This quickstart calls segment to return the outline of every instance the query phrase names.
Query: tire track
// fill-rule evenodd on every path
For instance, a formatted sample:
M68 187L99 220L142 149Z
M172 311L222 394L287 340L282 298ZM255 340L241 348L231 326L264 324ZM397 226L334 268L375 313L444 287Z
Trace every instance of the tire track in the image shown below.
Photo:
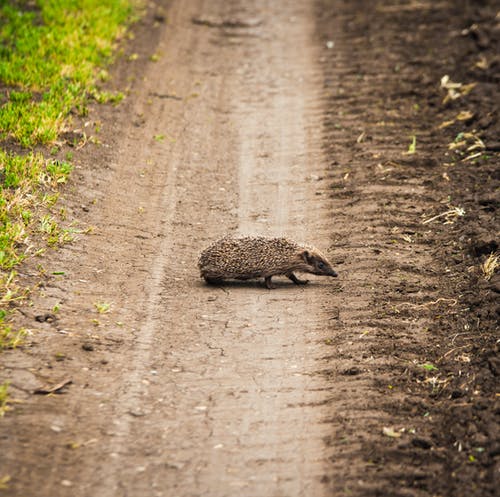
M202 83L203 96L218 113L209 129L217 135L203 142L198 160L192 145L198 131L196 126L187 129L178 146L183 167L176 179L179 203L173 215L176 236L171 241L171 259L192 261L184 267L170 267L161 296L161 309L169 309L166 315L158 309L151 318L156 327L155 350L161 350L161 361L153 354L151 363L142 369L155 369L163 384L150 383L140 402L151 406L159 397L164 401L143 420L129 422L127 440L141 440L130 457L119 457L118 486L134 496L146 490L148 484L155 489L167 488L176 495L232 495L236 489L241 495L322 495L326 457L324 441L331 429L323 421L328 411L330 388L316 371L322 356L324 309L320 297L329 286L320 282L304 291L287 283L274 295L258 285L228 285L223 291L191 283L198 278L194 266L201 245L186 245L196 231L200 241L234 228L243 232L287 232L297 237L320 225L327 208L317 209L316 192L307 176L319 177L323 166L320 158L315 169L305 163L320 149L318 132L314 141L304 135L306 113L303 99L313 88L308 81L296 87L298 72L308 73L313 55L305 50L302 58L292 64L285 50L289 39L303 39L305 47L311 35L304 24L312 16L280 7L267 13L261 30L243 41L232 42L233 33L223 33L201 26L195 33L204 49L205 62L215 68L210 83ZM232 5L230 10L212 4L204 6L203 16L224 19L235 9L239 16L246 14L243 6ZM175 67L179 81L191 79L192 69L203 65L196 54L185 62L185 68ZM238 158L221 154L220 136L230 137L233 129L234 150L239 150ZM143 474L131 476L130 461L147 452ZM155 441L145 426L160 426L162 446L148 451ZM237 73L239 56L250 52L240 78ZM276 90L264 97L251 88L265 88L273 84ZM314 239L327 244L327 229L318 230ZM286 31L278 34L273 26L277 15ZM180 27L190 20L185 11L175 21ZM287 21L292 14L302 19L289 27ZM196 121L190 111L183 119L191 123ZM259 74L259 82L245 78L249 74ZM197 210L199 221L195 226L190 221ZM230 212L236 214L233 227L228 222ZM211 103L213 95L221 95L221 101ZM237 187L238 199L230 190ZM117 447L128 442L117 440ZM284 73L280 82L275 75Z

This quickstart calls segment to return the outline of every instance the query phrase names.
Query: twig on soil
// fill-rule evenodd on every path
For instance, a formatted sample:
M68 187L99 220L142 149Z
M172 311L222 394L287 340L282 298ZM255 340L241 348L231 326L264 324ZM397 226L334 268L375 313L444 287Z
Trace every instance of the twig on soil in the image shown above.
M479 153L475 153L463 159L462 158L462 162L464 162L475 159L482 156L482 152L477 152Z
M426 220L422 221L422 224L427 224L431 223L431 222L443 217L446 217L446 223L451 223L453 218L465 216L465 211L463 208L459 207L452 207L447 211L432 217Z
M61 390L67 385L72 383L72 379L66 379L61 382L53 386L48 385L38 388L33 391L34 394L43 394L60 393Z
M440 302L450 302L449 306L454 306L458 303L457 299L449 298L439 298L435 301L432 301L428 303L419 305L418 307L425 307L438 304Z
M397 305L396 307L406 305L413 308L423 308L438 304L441 302L449 302L449 305L453 307L453 306L457 305L458 301L457 299L449 298L445 298L441 297L434 301L429 302L421 304L415 304L408 302L404 302Z
M450 350L438 359L436 362L439 363L449 355L461 349L466 348L470 346L468 343L467 345L459 346L460 347L455 347Z
M458 336L465 335L470 335L470 333L468 332L464 333L456 333L453 337L451 341L451 344L454 344L455 341ZM466 339L471 339L469 338L468 338Z
M446 104L451 101L456 100L461 97L467 95L476 85L476 83L465 84L453 82L448 75L442 77L440 82L441 88L447 91L447 93L443 100L443 104Z

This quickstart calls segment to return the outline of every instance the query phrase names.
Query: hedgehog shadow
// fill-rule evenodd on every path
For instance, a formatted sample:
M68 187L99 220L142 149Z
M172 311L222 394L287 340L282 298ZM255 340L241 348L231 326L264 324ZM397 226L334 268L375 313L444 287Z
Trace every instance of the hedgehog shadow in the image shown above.
M313 287L332 287L332 283L330 282L319 280L311 280L307 285L297 285L290 281L285 279L281 280L273 279L273 285L276 287L271 290L267 288L263 280L226 280L219 282L209 283L202 281L198 282L198 286L208 289L227 289L240 290L256 289L270 291L298 290L305 291Z

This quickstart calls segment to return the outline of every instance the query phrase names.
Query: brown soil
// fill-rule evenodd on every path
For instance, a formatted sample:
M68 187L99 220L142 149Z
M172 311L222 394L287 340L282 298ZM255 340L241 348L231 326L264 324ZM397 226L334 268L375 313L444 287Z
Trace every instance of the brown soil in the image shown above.
M126 51L139 57L123 57L115 66L114 86L131 90L125 103L115 108L96 107L90 114L101 126L100 141L76 153L77 171L64 197L68 210L83 226L94 226L92 233L42 260L46 275L30 306L20 308L19 323L33 330L25 347L1 355L1 375L18 401L0 422L0 478L10 475L6 496L322 496L493 496L499 487L498 386L498 273L487 282L479 265L498 248L498 185L499 18L492 1L386 2L323 0L296 2L191 1L150 6ZM198 253L213 239L228 232L287 235L314 244L329 254L340 274L337 281L316 278L304 288L282 279L271 292L260 282L205 286L196 268ZM440 80L446 73L453 82L478 83L469 94L444 104ZM475 132L487 148L467 151L473 139L455 151L447 147L459 134ZM35 281L37 259L20 270L24 282ZM67 381L71 382L52 394L34 394L34 390ZM465 215L431 218L456 207L464 208ZM112 303L109 312L97 313L96 302ZM57 304L61 308L54 318L42 319ZM416 153L404 155L416 135ZM440 127L463 111L462 120Z

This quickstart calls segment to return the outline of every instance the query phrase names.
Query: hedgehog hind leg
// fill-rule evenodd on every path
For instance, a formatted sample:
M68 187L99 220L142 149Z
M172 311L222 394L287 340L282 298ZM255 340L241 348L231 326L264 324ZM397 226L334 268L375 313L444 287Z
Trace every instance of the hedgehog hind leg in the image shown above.
M277 287L272 283L271 278L272 280L272 275L270 276L265 277L265 284L266 286L269 290L274 289Z
M291 281L297 285L304 285L310 282L308 281L310 280L304 280L297 278L297 277L293 272L288 274L287 275L287 276Z

